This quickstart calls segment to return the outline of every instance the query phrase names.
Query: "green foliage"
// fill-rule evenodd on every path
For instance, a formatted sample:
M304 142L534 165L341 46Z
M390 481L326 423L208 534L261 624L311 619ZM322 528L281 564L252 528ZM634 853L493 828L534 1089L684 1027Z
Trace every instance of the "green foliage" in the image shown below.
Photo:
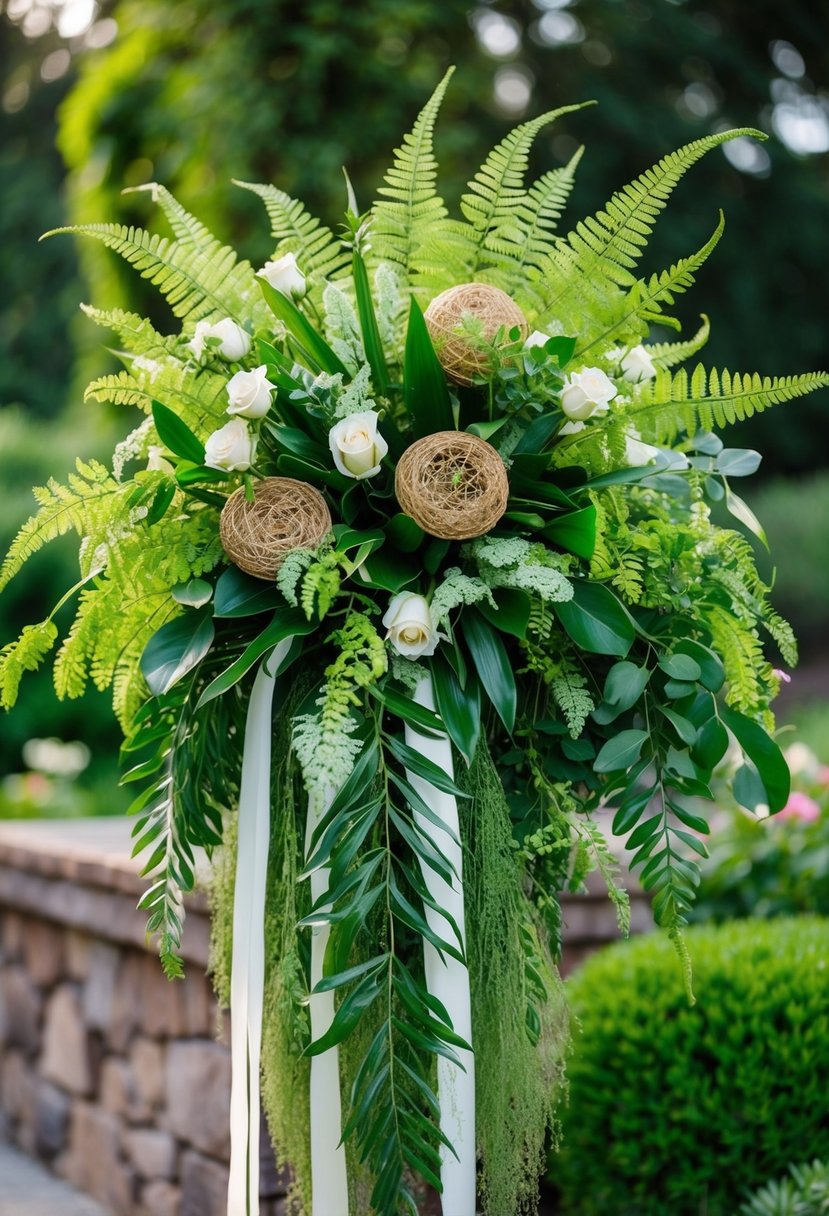
M273 257L277 258L288 252L293 253L313 288L323 281L336 276L347 266L348 256L341 242L330 229L309 213L302 203L274 186L243 182L234 183L262 198L271 224L271 235L277 243Z
M756 1187L802 1156L804 1144L815 1154L828 1154L829 1134L821 1118L829 1072L827 1021L829 978L822 964L827 928L825 921L802 919L769 923L753 922L688 931L688 945L694 960L697 1005L689 1007L669 944L654 935L611 947L588 961L568 985L574 1012L583 1027L569 1065L570 1103L563 1120L562 1152L552 1163L552 1176L563 1192L566 1211L583 1216L697 1216L702 1207L713 1216L733 1216L749 1187Z
M740 1216L825 1216L829 1211L829 1165L825 1162L815 1159L811 1164L791 1165L786 1176L759 1189L740 1209Z

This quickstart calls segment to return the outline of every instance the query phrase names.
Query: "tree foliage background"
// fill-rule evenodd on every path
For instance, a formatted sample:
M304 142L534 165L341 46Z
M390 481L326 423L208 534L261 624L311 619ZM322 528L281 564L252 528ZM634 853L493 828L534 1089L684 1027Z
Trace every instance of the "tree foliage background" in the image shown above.
M0 544L26 512L24 485L68 468L75 450L104 450L129 422L81 404L83 382L109 369L95 330L76 311L80 299L147 309L161 327L170 323L152 294L107 251L60 238L37 245L39 234L62 222L111 220L155 225L148 194L120 192L157 179L255 262L269 255L267 227L257 199L233 186L230 179L274 182L335 223L345 206L341 165L347 165L361 205L366 206L396 144L449 62L459 64L437 134L444 192L451 200L489 147L522 116L593 97L599 105L561 120L537 141L537 169L561 163L583 142L587 147L566 221L594 211L615 190L669 150L710 131L733 125L759 126L772 136L763 146L740 140L705 159L692 173L651 245L649 269L658 269L702 244L725 208L726 235L681 308L689 329L704 308L713 322L706 362L780 374L829 366L829 342L822 314L829 241L829 50L823 7L808 0L757 0L748 8L738 0L365 0L175 0L0 0L0 231L4 288L0 301L0 471L7 497ZM828 462L823 438L829 406L822 395L751 420L732 441L762 448L766 473L797 475ZM48 691L32 681L28 703L5 723L0 770L17 765L22 739L52 730L99 738L104 710L65 707L44 726ZM0 642L11 636L25 596L48 598L67 572L50 556L0 608Z

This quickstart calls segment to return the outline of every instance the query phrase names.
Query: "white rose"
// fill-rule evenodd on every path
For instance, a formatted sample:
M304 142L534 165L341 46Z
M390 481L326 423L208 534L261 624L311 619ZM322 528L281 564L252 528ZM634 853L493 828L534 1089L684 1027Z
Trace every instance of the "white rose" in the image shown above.
M251 419L261 418L267 413L271 405L273 385L267 380L267 367L263 365L251 371L239 371L228 381L227 390L230 403L227 409L227 413Z
M148 449L148 457L146 467L147 471L159 471L168 474L174 474L174 469L172 465L163 455L165 449L159 445L151 445Z
M258 272L273 288L296 299L303 297L306 290L306 277L297 264L294 253L288 253L276 260L268 261Z
M529 335L524 344L525 349L533 347L537 347L544 346L552 335L536 330Z
M329 432L329 444L336 467L341 473L358 480L376 475L380 470L381 461L388 452L388 444L377 431L378 415L377 411L363 411L351 415L337 423Z
M230 422L211 434L205 443L205 466L228 471L245 471L252 465L255 443L254 438L249 431L246 422L241 418L233 418Z
M597 413L607 411L609 402L618 394L614 384L604 372L596 368L588 368L581 372L571 373L566 379L560 397L562 411L571 419L584 420Z
M673 451L648 444L642 441L639 433L635 428L631 427L625 430L625 462L630 467L641 467L649 464L654 461L659 462L660 468L655 472L664 472L670 470L677 471L689 468L688 458L682 453Z
M202 359L207 339L216 339L220 341L216 352L226 361L237 362L247 355L251 347L251 340L246 331L230 318L225 318L217 322L199 321L196 325L193 339L188 344L197 359Z
M422 595L404 591L394 595L381 621L387 630L386 638L400 655L412 659L432 655L441 639L433 623L428 602Z
M636 383L651 379L656 376L657 370L650 355L645 347L640 344L629 350L622 359L621 364L622 375L626 380Z

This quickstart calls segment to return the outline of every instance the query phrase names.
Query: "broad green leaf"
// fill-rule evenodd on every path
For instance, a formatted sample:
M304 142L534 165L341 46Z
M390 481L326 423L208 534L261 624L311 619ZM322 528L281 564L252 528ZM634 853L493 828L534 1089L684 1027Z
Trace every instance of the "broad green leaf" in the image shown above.
M214 599L214 616L221 618L234 618L254 615L260 612L276 610L282 603L282 598L273 585L249 575L234 566L231 566L220 575L216 585Z
M517 691L513 666L500 636L482 615L473 608L467 608L461 616L460 626L482 686L509 733L514 729L517 707Z
M690 746L695 744L698 732L696 727L686 718L667 706L659 705L659 711L671 724L681 740Z
M273 313L286 327L307 356L312 371L323 371L333 375L339 373L347 376L347 370L329 345L288 296L275 289L261 276L256 276L264 298Z
M277 457L277 472L316 485L327 486L339 491L345 491L352 487L353 482L334 468L322 468L302 458L289 454Z
M188 612L162 626L149 640L141 656L140 667L150 691L156 696L162 695L171 689L184 675L195 667L207 653L214 639L214 628L209 607L195 612Z
M496 588L492 594L497 606L495 610L486 600L477 605L478 610L492 626L518 638L525 638L531 610L531 601L526 592L511 588Z
M385 395L388 382L388 370L383 350L366 268L361 254L355 245L352 258L352 272L357 306L366 358L371 369L373 388L378 395Z
M393 737L387 737L386 742L389 749L396 758L409 770L417 776L433 785L440 790L458 798L467 798L471 796L460 789L446 773L443 769L401 740Z
M190 460L183 460L178 463L175 472L175 479L178 485L184 488L203 483L218 483L230 481L230 474L222 470L212 468L201 463L195 463ZM225 501L222 497L221 502Z
M693 748L693 755L696 761L709 771L713 769L722 759L728 747L728 732L718 718L711 718L702 727L699 732Z
M635 632L633 622L615 595L603 585L584 581L573 581L574 595L572 601L555 604L555 611L568 635L579 647L592 653L626 656L634 640Z
M711 692L717 692L722 687L725 677L722 662L714 652L707 647L692 639L684 639L674 645L674 655L684 654L692 658L698 665L700 669L699 682Z
M659 667L672 679L677 681L694 682L700 679L702 673L700 665L689 655L685 653L675 653L662 656L658 659Z
M765 531L754 513L742 499L734 493L729 487L726 493L726 506L729 512L754 534L768 550L769 545Z
M288 608L278 611L267 627L250 643L242 654L204 690L198 702L197 710L225 692L239 681L254 664L285 638L305 635L312 632L316 627L315 623L308 621L303 613L295 609Z
M387 685L382 687L369 685L368 692L378 699L391 714L430 737L444 738L446 733L443 723L437 713L419 704L411 698Z
M330 453L328 449L308 436L305 432L298 428L273 422L266 418L264 425L280 447L290 454L313 461L322 462L330 459Z
M412 418L415 435L421 437L437 432L456 429L445 374L435 352L420 307L412 295L406 341L404 363L404 396L408 414Z
M554 412L550 412L535 419L527 428L516 446L514 454L519 455L540 453L545 449L557 431L561 421L559 416Z
M213 595L213 589L210 583L202 579L192 579L186 583L178 584L171 588L171 595L174 600L185 607L199 608L209 603Z
M398 513L391 518L386 526L386 534L392 546L403 552L412 552L419 547L425 536L423 529L409 516L403 513Z
M150 526L156 523L165 515L175 496L176 490L175 482L170 479L165 479L158 487L147 513L146 522Z
M715 467L717 472L725 476L734 477L748 476L756 472L760 465L762 457L759 452L749 449L733 449L723 448L716 458Z
M152 401L152 412L156 430L163 444L174 454L198 465L203 464L205 451L202 443L176 413L158 401Z
M606 773L627 769L639 759L644 744L649 736L645 730L631 729L621 732L603 745L594 763L594 770L598 773Z
M479 681L474 676L467 681L466 688L462 689L454 671L442 654L437 653L430 662L437 704L448 734L469 766L472 762L480 735L481 702Z
M639 700L650 678L650 671L645 667L640 667L631 662L624 660L615 664L607 674L604 689L604 699L616 707L619 712L629 709Z
M736 738L745 754L754 765L766 790L769 809L772 815L784 807L789 797L791 780L788 766L778 745L759 724L735 710L724 706L720 711L723 722Z
M544 537L563 549L588 561L593 555L596 541L596 523L597 515L595 506L591 505L576 511L560 516L543 529Z

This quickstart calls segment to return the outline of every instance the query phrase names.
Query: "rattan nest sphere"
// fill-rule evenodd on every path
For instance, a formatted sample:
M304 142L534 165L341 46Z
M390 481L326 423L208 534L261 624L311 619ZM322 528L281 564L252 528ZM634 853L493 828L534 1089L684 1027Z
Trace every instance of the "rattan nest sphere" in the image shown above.
M474 282L453 287L441 293L430 302L425 314L425 321L438 357L448 376L457 383L471 385L476 375L485 375L489 369L487 353L477 348L459 328L465 316L470 315L481 323L483 336L490 341L502 326L507 331L518 326L523 340L528 336L529 326L518 305L502 290L492 285Z
M273 580L286 554L296 549L316 549L331 530L332 522L328 507L321 493L309 484L291 478L269 477L255 481L253 502L248 501L243 487L234 492L228 499L221 513L220 526L221 543L230 560L242 570L258 578Z
M397 465L395 481L396 496L401 507L428 534L442 539L461 540L481 536L491 530L506 510L509 491L508 477L501 457L489 443L467 432L445 431L427 436L417 441L404 452Z

